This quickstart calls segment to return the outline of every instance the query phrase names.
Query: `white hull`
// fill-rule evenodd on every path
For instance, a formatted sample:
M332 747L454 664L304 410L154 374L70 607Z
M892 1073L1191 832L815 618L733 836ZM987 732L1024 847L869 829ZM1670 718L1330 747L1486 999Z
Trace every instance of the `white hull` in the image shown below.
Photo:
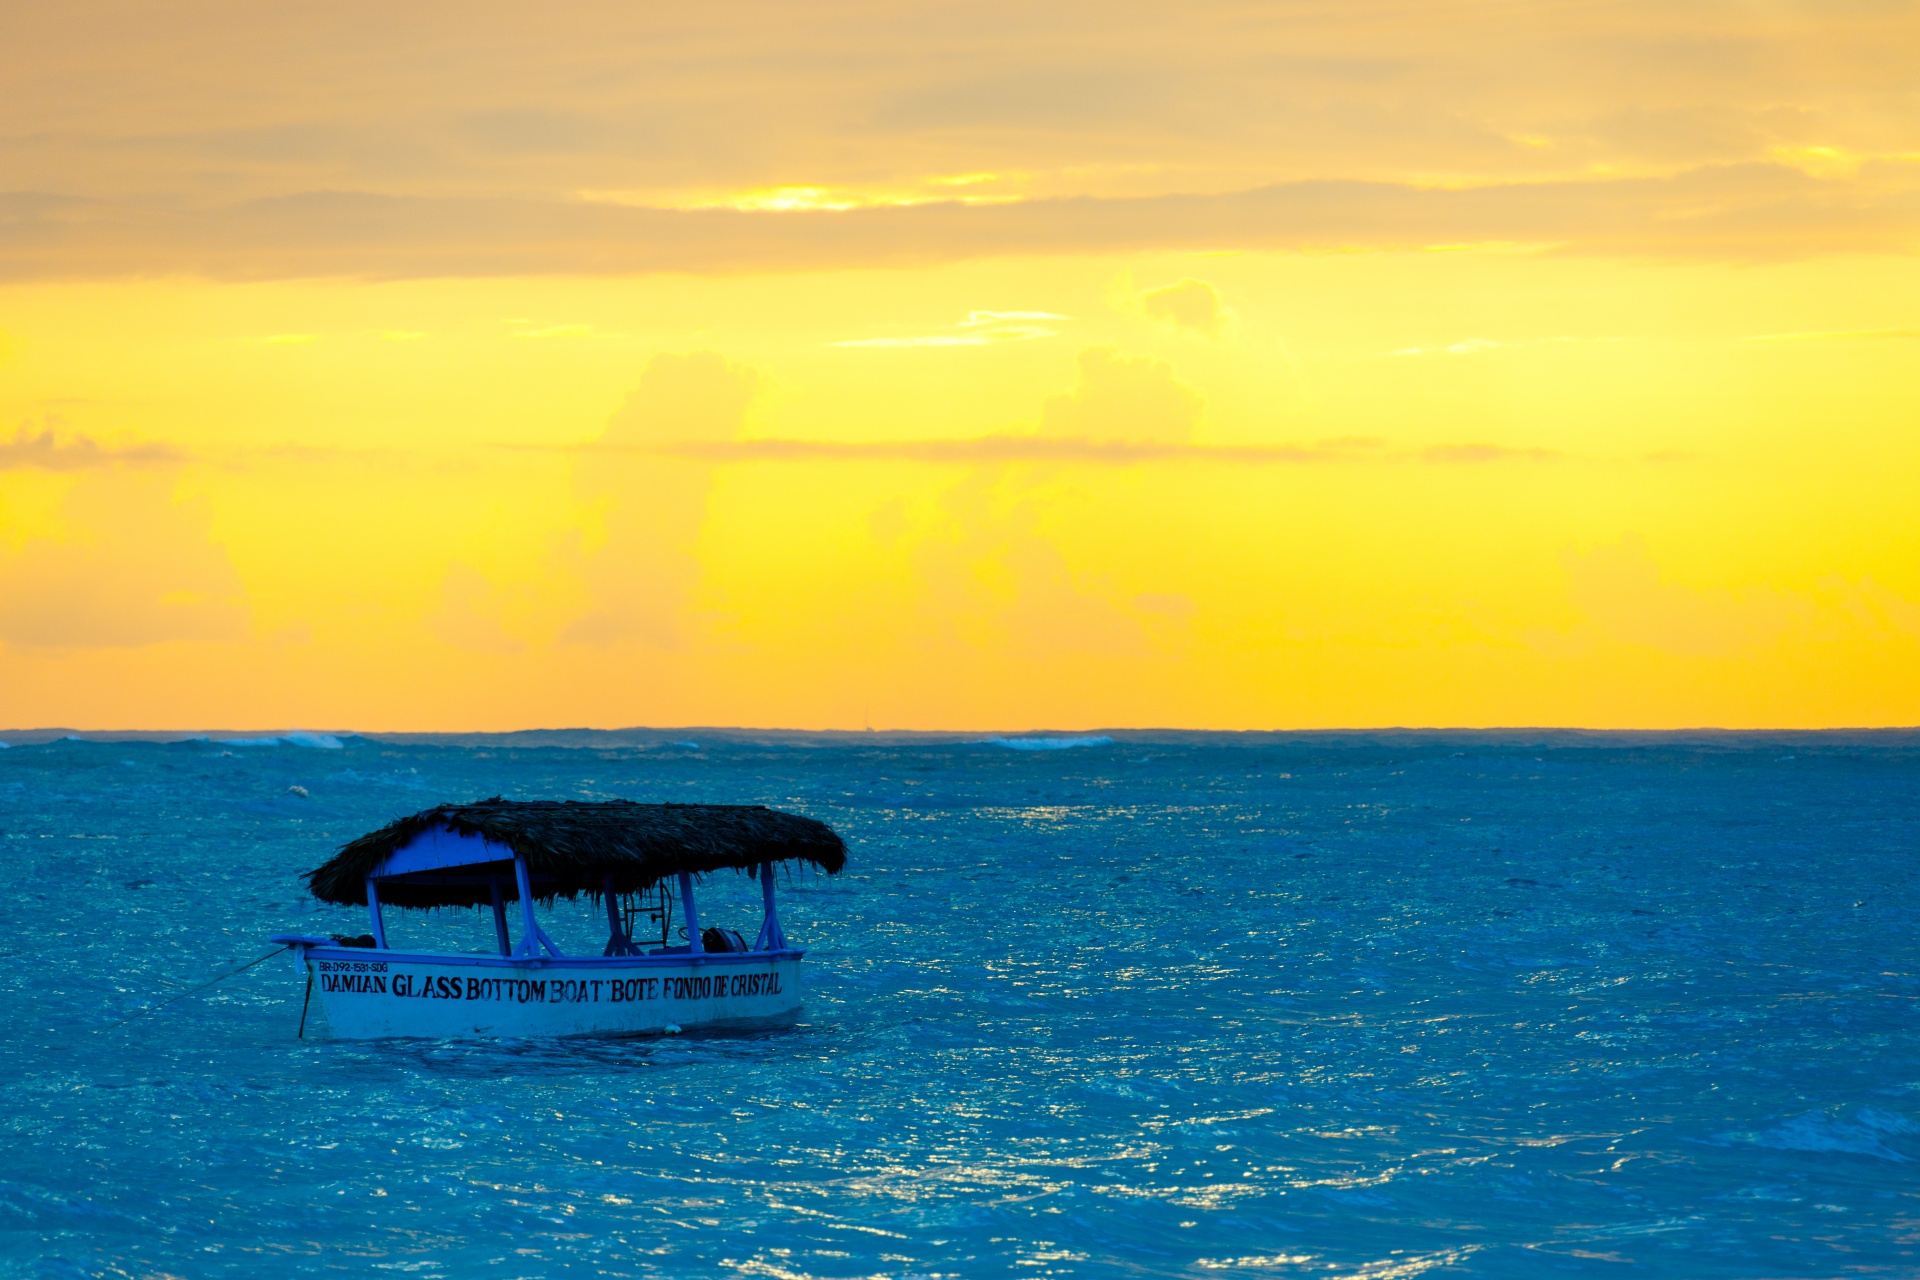
M300 947L316 999L334 1036L342 1038L642 1035L666 1030L776 1022L798 1012L801 950L621 957L519 957L422 953L325 946Z

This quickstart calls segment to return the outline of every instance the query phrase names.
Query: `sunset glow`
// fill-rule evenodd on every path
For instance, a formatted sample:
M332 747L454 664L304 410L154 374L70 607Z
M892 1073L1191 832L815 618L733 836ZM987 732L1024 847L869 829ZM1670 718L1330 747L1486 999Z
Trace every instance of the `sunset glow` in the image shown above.
M0 150L0 717L8 726L443 729L692 724L963 729L1427 725L1798 726L1920 723L1920 39L1920 19L1903 7L1568 5L966 6L490 9L190 5L163 13L76 4L9 19L0 64L13 107Z

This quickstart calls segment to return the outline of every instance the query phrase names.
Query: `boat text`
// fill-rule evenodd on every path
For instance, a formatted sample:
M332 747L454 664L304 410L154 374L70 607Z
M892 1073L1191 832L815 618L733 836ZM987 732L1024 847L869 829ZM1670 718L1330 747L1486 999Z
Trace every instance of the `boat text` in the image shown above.
M332 972L322 964L321 981L323 991L389 995L394 998L454 1000L503 1003L633 1003L658 1000L680 1001L727 997L777 996L784 988L778 972L614 979L508 978L398 973L388 976L382 973Z

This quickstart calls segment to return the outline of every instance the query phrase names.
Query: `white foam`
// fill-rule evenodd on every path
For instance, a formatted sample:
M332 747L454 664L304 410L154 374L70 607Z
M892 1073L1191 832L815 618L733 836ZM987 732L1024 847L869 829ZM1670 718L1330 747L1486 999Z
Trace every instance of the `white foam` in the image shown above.
M218 740L223 746L277 746L286 745L322 749L343 749L344 743L334 735L297 730L281 735L251 738L231 738Z
M344 743L334 735L301 731L294 731L284 736L284 740L291 745L330 750L343 749Z
M1063 736L1058 737L996 738L987 740L987 744L1015 750L1028 751L1061 750L1066 749L1112 745L1115 740L1106 736Z

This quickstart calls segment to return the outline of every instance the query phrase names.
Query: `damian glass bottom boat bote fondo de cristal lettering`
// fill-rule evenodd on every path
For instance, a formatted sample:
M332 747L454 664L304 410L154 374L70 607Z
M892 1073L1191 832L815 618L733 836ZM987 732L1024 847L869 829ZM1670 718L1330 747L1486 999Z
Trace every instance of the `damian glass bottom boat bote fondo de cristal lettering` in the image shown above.
M333 1034L344 1038L647 1034L670 1030L763 1023L791 1016L799 1009L801 951L787 943L775 908L775 873L782 863L802 862L836 874L846 861L841 837L817 821L756 806L642 805L629 802L514 802L495 800L423 811L354 841L309 876L309 888L321 901L368 906L372 933L351 945L332 937L280 933L272 939L291 947ZM492 906L498 955L398 951L387 946L384 907ZM766 915L751 947L735 932L700 928L693 878L723 868L752 873L760 882ZM534 901L585 893L604 899L610 936L601 956L565 956L537 923ZM660 926L660 946L644 950L634 938L642 918ZM687 944L670 946L675 894L676 888ZM518 903L520 942L512 944L507 903Z

